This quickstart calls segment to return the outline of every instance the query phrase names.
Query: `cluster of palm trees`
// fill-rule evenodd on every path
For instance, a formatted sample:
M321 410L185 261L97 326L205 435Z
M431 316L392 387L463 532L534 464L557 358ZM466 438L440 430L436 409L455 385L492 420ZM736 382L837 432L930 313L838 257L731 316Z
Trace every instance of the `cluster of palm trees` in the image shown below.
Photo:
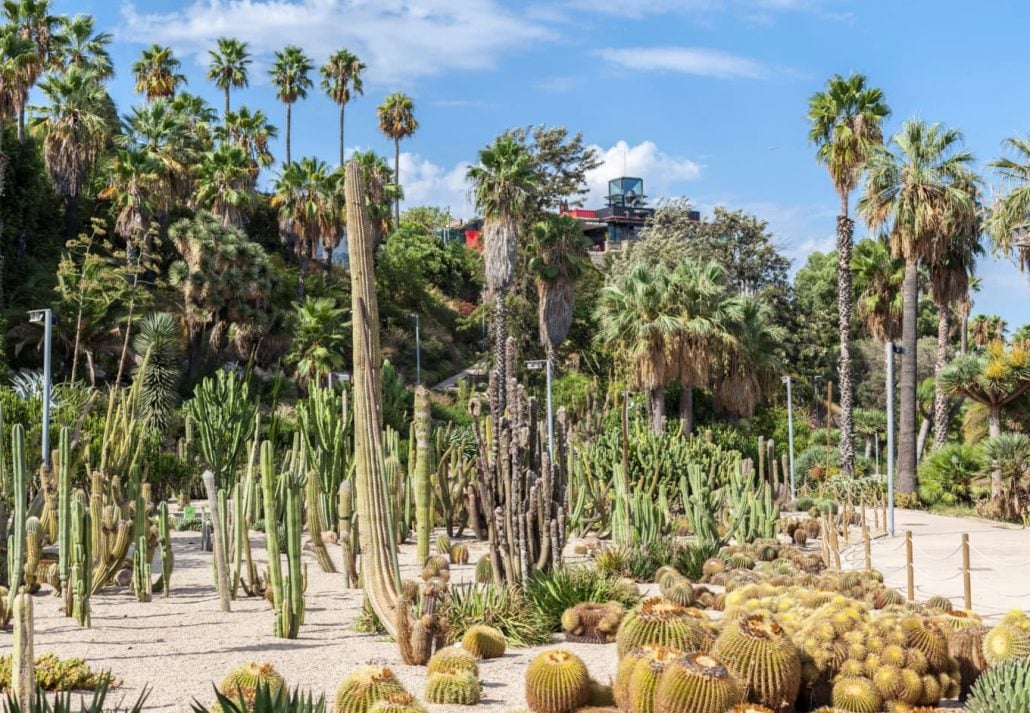
M935 376L939 376L948 362L956 310L964 323L969 313L976 258L984 252L982 237L986 225L1000 251L1012 250L1011 231L1030 217L1030 143L1020 139L1008 140L1022 160L1002 159L991 164L1016 185L988 208L982 204L981 179L974 171L972 154L963 149L963 136L958 130L916 119L905 121L897 134L884 142L883 123L890 113L880 89L870 87L862 75L835 76L809 101L810 137L818 147L817 159L826 165L842 203L838 223L838 292L840 347L839 369L842 472L854 472L853 387L850 368L850 327L853 275L859 282L858 310L875 337L885 342L901 339L899 471L899 491L914 492L916 486L917 306L921 279L938 310L938 346L935 361ZM951 414L947 391L939 383L935 391L933 415L935 448L945 444ZM861 187L857 211L876 237L862 242L852 257L853 223L849 217L850 195ZM1028 263L1025 252L1020 257L1025 267Z

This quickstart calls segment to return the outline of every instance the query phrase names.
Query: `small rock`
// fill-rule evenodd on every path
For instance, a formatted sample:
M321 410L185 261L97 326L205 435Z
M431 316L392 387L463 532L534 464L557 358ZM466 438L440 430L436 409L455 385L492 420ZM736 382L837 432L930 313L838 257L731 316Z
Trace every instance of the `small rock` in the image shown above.
M336 532L330 531L325 531L321 533L322 542L327 545L335 545L339 543L339 538Z
M117 586L123 586L121 587L129 586L132 580L132 574L130 570L127 569L123 569L118 571L114 577L114 581Z

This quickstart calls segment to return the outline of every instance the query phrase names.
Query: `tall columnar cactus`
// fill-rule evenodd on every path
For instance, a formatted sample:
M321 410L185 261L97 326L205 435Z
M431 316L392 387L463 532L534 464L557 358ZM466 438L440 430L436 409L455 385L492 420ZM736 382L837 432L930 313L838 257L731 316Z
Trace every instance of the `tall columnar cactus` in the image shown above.
M300 543L302 483L289 469L277 478L275 474L274 456L271 442L266 441L261 444L260 457L261 484L267 520L265 530L268 559L268 583L275 615L274 634L281 638L296 638L303 619L304 609ZM276 513L280 511L275 499L281 483L284 496L283 513L286 523L285 529L288 566L287 575L283 574L277 517Z
M346 391L341 392L312 383L309 390L307 399L298 403L298 415L301 432L304 438L311 466L317 471L321 484L320 490L322 501L320 510L324 517L324 524L334 523L338 520L337 502L334 498L350 467L352 456L349 437L350 423Z
M60 430L59 443L58 484L58 569L62 592L67 586L70 571L72 519L71 506L72 497L71 484L70 428L64 427ZM66 594L66 602L69 600Z
M7 610L9 616L13 609L21 585L26 544L27 495L28 477L24 454L25 438L24 426L16 424L11 428L12 448L12 480L14 504L13 510L12 529L8 536L8 584L9 588Z
M244 452L247 436L255 419L256 405L251 397L249 382L232 371L223 369L201 381L196 388L194 398L187 403L187 413L194 420L200 454L215 476L218 488L231 488L235 470Z
M84 502L84 496L74 498L71 507L71 525L69 563L69 581L68 586L70 597L67 614L75 618L79 625L85 627L90 627L90 597L93 590L92 579L93 573L92 560L92 526L90 513Z
M733 470L727 487L731 516L733 524L731 531L738 543L752 542L756 539L775 537L777 532L780 511L773 501L772 487L767 482L763 482L746 464Z
M429 454L431 425L429 395L427 390L423 385L416 388L414 412L413 431L415 446L414 474L417 556L416 561L423 564L429 555L430 539L434 509L432 486L429 476Z
M306 499L306 509L308 530L317 560L322 571L330 573L336 572L336 568L329 554L322 535L327 529L322 514L325 500L322 489L322 481L317 471L312 471L307 474L305 487Z
M353 330L355 487L361 534L362 575L365 592L373 610L392 636L397 634L395 612L400 586L390 499L384 471L384 456L382 438L382 390L381 375L382 357L379 338L379 315L372 259L376 236L369 209L369 199L362 167L352 160L347 166L344 180L350 263Z
M160 545L161 567L160 590L167 599L170 593L170 578L173 568L173 557L168 506L167 502L162 501L159 507L158 524L158 532Z
M150 602L152 598L153 587L152 580L152 564L148 555L147 537L141 535L136 542L135 551L133 557L131 586L139 602Z
M42 546L43 528L40 519L34 516L28 518L25 522L25 563L23 569L23 579L25 590L31 594L39 590L42 572L40 570L40 562L42 554Z
M228 572L226 546L217 499L215 476L212 471L206 470L202 477L208 496L208 504L211 512L213 540L213 553L216 587L219 598L221 611L226 612L230 611L230 587Z
M722 489L713 487L711 480L698 464L690 464L686 476L681 477L680 488L685 515L698 541L703 547L717 548L725 543L718 529L718 520L723 501Z
M29 710L36 690L34 667L33 641L34 637L33 606L31 596L25 592L15 595L13 607L14 617L14 637L11 664L11 686L14 690L15 697L23 710Z
M345 587L350 588L356 588L360 586L359 581L356 556L358 539L357 522L353 513L354 504L353 483L349 480L345 480L340 484L338 492L338 523Z

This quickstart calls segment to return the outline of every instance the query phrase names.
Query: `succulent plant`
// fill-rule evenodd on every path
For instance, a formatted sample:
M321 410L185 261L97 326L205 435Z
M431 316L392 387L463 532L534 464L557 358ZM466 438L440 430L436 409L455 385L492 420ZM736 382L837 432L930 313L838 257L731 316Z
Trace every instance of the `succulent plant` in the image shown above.
M427 676L443 669L468 671L478 677L479 671L477 660L473 655L461 648L451 646L439 650L431 657L427 665Z
M438 555L447 556L451 550L451 542L449 538L446 534L440 534L436 540L436 550Z
M372 705L369 709L368 713L427 713L427 707L419 701L413 695L406 693L388 693L381 699Z
M705 636L698 619L690 609L661 598L651 598L645 600L635 609L626 614L618 631L616 639L617 653L620 658L631 651L648 644L660 645L678 649L687 652L700 650L704 645Z
M743 689L735 677L716 659L708 654L695 652L681 656L667 666L655 694L655 713L723 713L734 705L743 702Z
M728 624L712 646L712 654L735 675L744 687L746 697L749 701L765 705L776 710L788 710L793 707L801 682L801 661L798 649L775 619L764 613L757 613Z
M505 638L501 631L493 627L485 625L477 625L468 629L462 639L462 647L473 656L478 659L489 659L498 658L504 655L506 648Z
M984 653L984 638L990 630L982 626L953 631L949 637L949 654L958 662L960 678L960 688L959 699L963 701L967 698L974 683L977 679L988 667L988 663Z
M850 713L878 713L882 706L882 699L872 682L865 678L842 678L835 682L832 692L832 701L834 707Z
M458 705L473 705L479 702L481 695L481 686L476 675L467 670L451 669L444 669L431 674L427 680L425 695L425 699L428 703Z
M589 698L589 675L585 665L580 658L568 651L559 649L542 652L530 662L525 674L525 696L528 707L535 713L568 713L586 704Z
M947 633L938 621L919 615L913 615L902 620L901 628L906 637L907 645L919 650L926 658L930 667L935 670L941 670L947 665L948 653L948 644Z
M476 562L475 573L475 579L478 584L486 584L492 582L493 578L492 565L489 554L483 556Z
M681 606L687 607L692 606L696 603L693 587L686 579L680 578L680 580L669 587L663 592L663 597Z
M730 709L727 713L775 713L773 710L763 705L751 703L741 703Z
M596 643L601 644L613 642L625 613L621 604L617 602L600 603L584 602L568 609L562 615L561 624L567 640L583 643Z
M337 689L333 713L367 713L373 704L384 699L387 695L407 693L391 669L381 666L367 665L353 671L344 678Z
M615 705L613 685L603 684L591 678L588 683L588 692L587 703L589 707L607 707Z
M1030 657L1030 629L1026 628L1016 617L1007 616L985 635L983 645L984 655L989 665L995 666L1005 661Z
M658 685L668 665L683 654L679 651L663 647L659 647L650 651L633 664L628 677L628 702L627 709L633 713L654 713L654 700Z
M1024 658L1006 661L984 672L976 681L966 702L966 713L1016 713L1030 710L1030 660Z
M248 708L252 708L258 687L264 685L274 695L286 684L283 678L270 663L261 663L251 662L238 667L229 672L218 687L218 691L234 701L240 701L247 704Z
M456 544L451 546L449 553L450 561L451 564L467 564L469 560L469 551L467 546L463 544Z
M950 612L954 609L954 605L949 598L937 595L931 597L926 601L925 606L929 609L935 609L944 612Z

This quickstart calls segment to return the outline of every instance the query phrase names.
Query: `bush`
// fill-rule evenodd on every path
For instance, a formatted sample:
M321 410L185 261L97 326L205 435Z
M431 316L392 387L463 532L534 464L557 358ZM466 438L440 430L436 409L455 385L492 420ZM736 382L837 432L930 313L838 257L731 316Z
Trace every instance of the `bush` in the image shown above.
M60 659L50 652L35 658L35 675L37 686L46 691L96 690L99 685L106 680L113 686L118 685L117 681L107 679L106 674L93 672L82 658ZM0 657L0 689L11 689L11 656Z
M561 616L566 609L584 602L604 603L618 600L627 610L635 606L641 597L621 586L616 576L592 567L580 566L564 566L551 573L538 573L525 583L524 596L549 625L552 631L559 631Z
M918 470L919 500L927 506L940 505L952 505L971 502L970 483L985 468L985 462L978 449L958 443L947 445L928 455L920 464Z
M632 578L637 581L652 581L657 570L663 566L671 566L689 579L699 579L702 573L701 568L705 561L716 554L718 547L708 547L696 543L686 544L675 543L667 539L661 539L651 545L630 545L611 548L598 555L596 563L599 570L611 576Z
M799 488L802 484L814 481L823 481L830 477L839 473L840 469L840 454L837 446L816 445L801 452L797 457L795 463L795 470Z
M549 644L552 640L552 630L547 621L534 607L527 598L515 590L493 585L481 585L466 584L452 586L447 597L443 600L442 613L449 623L448 641L459 641L470 627L483 624L495 627L503 633L508 644L513 647L524 647Z

